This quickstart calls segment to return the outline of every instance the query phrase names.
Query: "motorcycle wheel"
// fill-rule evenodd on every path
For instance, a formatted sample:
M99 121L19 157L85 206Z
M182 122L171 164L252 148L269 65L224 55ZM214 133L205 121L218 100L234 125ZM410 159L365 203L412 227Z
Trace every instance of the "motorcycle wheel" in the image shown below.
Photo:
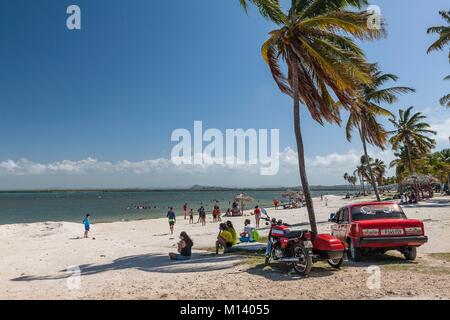
M300 275L305 276L309 274L311 270L312 266L312 259L308 251L303 245L299 245L292 248L292 256L296 258L298 257L299 258L298 262L294 262L293 265L294 270Z
M340 258L342 259L329 259L327 260L329 265L333 268L336 269L340 269L344 261L344 258Z
M270 256L266 256L265 259L264 266L266 267L270 265Z

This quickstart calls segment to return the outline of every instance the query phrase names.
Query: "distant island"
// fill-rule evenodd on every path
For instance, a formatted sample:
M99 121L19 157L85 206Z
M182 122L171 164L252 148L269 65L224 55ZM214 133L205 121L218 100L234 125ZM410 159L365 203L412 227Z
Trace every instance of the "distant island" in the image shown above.
M170 188L125 188L97 189L95 188L91 189L87 188L77 189L60 189L56 188L52 189L19 190L0 190L0 193L40 193L63 192L102 192L106 193L123 192L151 192L178 191L232 191L234 190L238 192L259 191L284 191L289 189L294 190L301 190L301 186L289 186L291 187L284 186L262 187L258 188L254 187L234 187L212 186L194 185L190 187ZM316 186L310 186L311 191L347 191L349 186L341 185L327 186L320 185Z

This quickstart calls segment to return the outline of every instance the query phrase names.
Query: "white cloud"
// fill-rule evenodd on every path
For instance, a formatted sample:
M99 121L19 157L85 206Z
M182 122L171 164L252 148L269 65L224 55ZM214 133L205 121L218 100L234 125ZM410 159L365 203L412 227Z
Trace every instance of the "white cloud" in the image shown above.
M441 122L436 122L431 124L431 126L432 130L437 131L436 141L440 144L444 144L448 145L449 144L450 130L450 118L446 119L445 121L445 119Z
M450 143L449 139L450 135L450 109L439 106L434 107L428 107L422 110L417 110L422 112L428 119L426 120L430 122L431 129L437 132L437 134L435 137L437 144L437 149L450 148Z
M151 160L135 161L124 160L116 162L102 161L91 157L81 160L65 160L43 164L24 159L16 160L7 160L0 163L0 188L4 189L19 188L45 188L54 187L63 188L82 187L102 188L115 187L162 187L189 186L195 184L231 186L291 186L300 184L298 171L297 152L289 147L279 153L280 163L280 172L274 176L260 176L260 165L223 165L208 163L200 166L194 165L176 165L169 159L160 158ZM346 172L352 174L363 152L358 150L350 150L345 153L334 153L306 158L307 170L310 184L320 185L343 184L342 176ZM371 157L382 159L388 165L393 158L393 152L370 150Z

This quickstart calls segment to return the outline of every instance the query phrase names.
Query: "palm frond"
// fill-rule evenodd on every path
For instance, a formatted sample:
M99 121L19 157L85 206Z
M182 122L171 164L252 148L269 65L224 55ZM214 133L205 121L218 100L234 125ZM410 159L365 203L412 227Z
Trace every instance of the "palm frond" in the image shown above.
M277 24L283 23L287 18L286 14L284 13L278 0L239 0L240 4L246 13L248 10L249 4L252 4L256 6L263 17L272 21Z
M445 107L450 108L450 94L449 94L445 96L440 99L440 104L443 106L447 106Z

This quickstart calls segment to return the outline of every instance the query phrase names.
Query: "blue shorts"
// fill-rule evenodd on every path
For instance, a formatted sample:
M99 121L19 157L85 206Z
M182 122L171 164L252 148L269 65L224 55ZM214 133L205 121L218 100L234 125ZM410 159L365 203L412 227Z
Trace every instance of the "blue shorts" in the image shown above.
M240 237L240 242L243 243L253 243L257 241L252 240L251 241L249 237Z
M85 226L85 231L90 231L90 226Z
M180 254L176 254L176 256L175 256L177 261L179 261L190 260L191 258L191 256L184 256Z

